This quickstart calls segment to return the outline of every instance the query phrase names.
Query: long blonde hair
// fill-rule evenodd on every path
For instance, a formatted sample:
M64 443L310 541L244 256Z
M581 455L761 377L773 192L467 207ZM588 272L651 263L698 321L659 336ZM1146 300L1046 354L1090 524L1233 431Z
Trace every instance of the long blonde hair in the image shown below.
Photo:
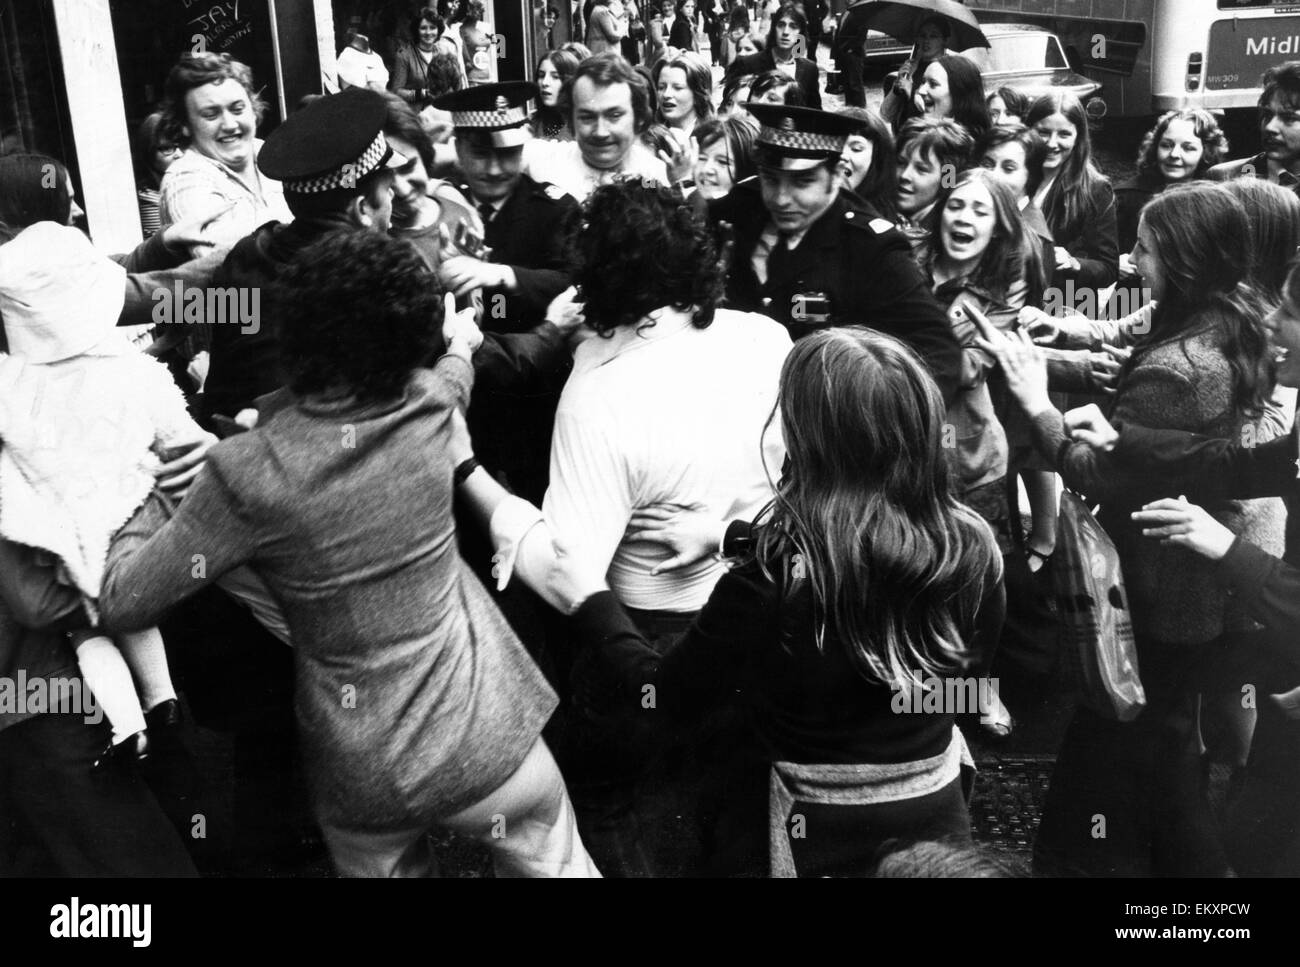
M941 449L945 408L939 388L918 357L900 341L875 331L856 327L821 330L796 343L782 368L779 405L789 460L773 501L760 517L755 552L761 569L790 596L808 585L813 596L817 646L824 649L827 630L841 641L864 677L893 687L964 666L970 657L967 646L984 593L1001 577L1001 560L990 526L952 496L948 466Z

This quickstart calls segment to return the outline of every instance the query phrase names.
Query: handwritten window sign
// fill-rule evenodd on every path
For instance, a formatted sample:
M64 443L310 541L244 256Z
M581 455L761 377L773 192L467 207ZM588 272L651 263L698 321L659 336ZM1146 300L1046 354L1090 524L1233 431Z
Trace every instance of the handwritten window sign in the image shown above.
M219 53L229 51L238 41L251 35L254 26L241 9L241 0L183 0L187 15L187 26L191 29L193 44L197 52L208 51Z

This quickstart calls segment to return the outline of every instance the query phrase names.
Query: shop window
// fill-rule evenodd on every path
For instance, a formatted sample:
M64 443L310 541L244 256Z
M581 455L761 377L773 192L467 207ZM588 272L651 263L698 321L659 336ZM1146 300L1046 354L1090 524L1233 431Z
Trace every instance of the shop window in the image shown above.
M52 14L47 0L0 0L0 154L39 153L55 157L69 166L75 182L79 180L61 61Z

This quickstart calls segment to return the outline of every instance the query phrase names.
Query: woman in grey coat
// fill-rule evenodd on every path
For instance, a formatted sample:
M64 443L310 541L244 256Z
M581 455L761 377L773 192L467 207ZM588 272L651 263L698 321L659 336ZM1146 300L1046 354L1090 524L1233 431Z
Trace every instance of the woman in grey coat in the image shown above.
M445 354L428 370L417 365L437 355L440 296L436 281L410 246L378 233L345 230L308 247L280 279L270 298L289 387L261 400L258 427L213 447L207 465L177 511L155 500L120 534L110 555L101 603L105 625L121 629L148 626L177 601L245 562L262 577L286 614L296 658L296 711L315 810L337 869L349 875L418 876L433 872L425 833L437 824L479 839L492 849L498 875L586 876L597 875L578 836L568 795L540 732L555 707L556 697L458 551L452 515L454 428L472 389L472 325L455 319Z
M1200 783L1198 701L1214 651L1227 633L1249 627L1247 617L1231 598L1212 564L1183 549L1146 540L1130 514L1149 500L1176 495L1176 481L1148 468L1136 468L1073 441L1046 394L1046 367L1024 334L1013 341L988 329L984 345L998 355L1010 388L1033 423L1036 447L1071 487L1102 507L1098 517L1116 546L1123 570L1147 707L1133 723L1112 722L1083 709L1076 711L1058 758L1035 848L1035 867L1047 873L1222 875L1229 871ZM1120 375L1110 420L1231 439L1263 433L1265 403L1274 386L1261 300L1246 282L1253 254L1249 223L1237 199L1222 187L1203 182L1165 191L1143 208L1133 257L1158 304ZM1278 500L1220 502L1208 509L1229 530L1278 553L1283 545L1284 508Z

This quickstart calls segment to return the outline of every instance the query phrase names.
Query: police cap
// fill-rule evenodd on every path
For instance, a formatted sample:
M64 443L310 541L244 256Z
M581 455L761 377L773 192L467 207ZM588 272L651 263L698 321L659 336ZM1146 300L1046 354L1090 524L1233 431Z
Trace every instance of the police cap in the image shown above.
M317 99L292 115L270 134L258 155L258 167L267 176L281 181L287 193L314 194L355 187L361 179L385 167L398 167L408 160L390 149L382 131L389 111L385 98L375 91L354 87L337 94Z
M755 144L759 166L795 170L808 169L840 156L845 148L848 136L859 128L861 121L813 108L767 104L748 104L747 108L760 123L760 132Z
M528 102L539 97L539 91L534 83L522 81L511 81L476 86L444 94L433 101L433 107L450 112L457 135L479 133L487 137L493 147L506 148L521 146L528 138L527 124L529 119Z

